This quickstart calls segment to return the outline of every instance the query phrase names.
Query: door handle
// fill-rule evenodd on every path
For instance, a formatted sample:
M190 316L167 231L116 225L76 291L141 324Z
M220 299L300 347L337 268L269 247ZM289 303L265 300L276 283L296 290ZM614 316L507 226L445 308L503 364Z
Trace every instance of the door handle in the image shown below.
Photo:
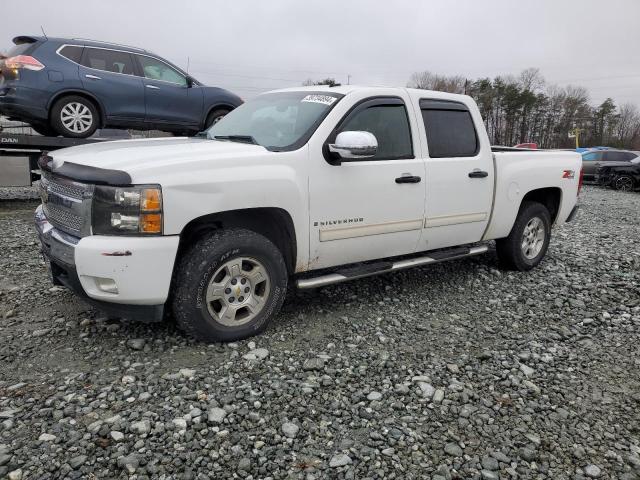
M472 170L474 171L469 172L468 176L471 178L484 178L488 176L488 172L477 169Z
M407 174L403 174L403 175L395 179L396 184L413 183L418 183L422 180L420 176L414 176Z
M101 80L101 77L94 75L90 74L86 74L85 77L89 79L97 80Z
M160 88L156 86L147 84L146 87L147 88L157 90L161 89Z

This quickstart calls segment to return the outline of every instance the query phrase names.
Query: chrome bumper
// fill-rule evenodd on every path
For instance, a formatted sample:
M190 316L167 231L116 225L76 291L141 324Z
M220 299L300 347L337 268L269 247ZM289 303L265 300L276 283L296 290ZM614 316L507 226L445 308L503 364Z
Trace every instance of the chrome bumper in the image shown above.
M37 207L35 214L35 225L41 245L43 254L48 260L62 263L68 266L75 266L75 260L74 256L75 248L80 239L56 229L47 219L43 211L42 205Z

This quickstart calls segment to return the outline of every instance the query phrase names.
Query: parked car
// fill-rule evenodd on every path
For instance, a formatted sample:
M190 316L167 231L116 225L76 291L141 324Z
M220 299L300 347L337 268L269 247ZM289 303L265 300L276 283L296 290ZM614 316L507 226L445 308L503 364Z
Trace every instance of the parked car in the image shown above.
M621 162L626 163L638 157L639 153L632 151L608 149L606 150L595 150L582 153L582 161L585 181L596 181L596 174L599 167L612 162L617 163Z
M205 86L194 78L166 60L145 50L114 44L78 39L50 38L34 36L20 36L13 39L15 45L0 63L0 114L15 120L28 122L40 134L80 138L90 137L98 128L128 128L142 130L160 130L181 134L194 134L208 127L242 103L238 96L222 88Z
M552 226L571 220L575 216L580 183L581 156L574 152L518 150L506 147L492 149L477 104L468 96L414 89L343 86L334 88L314 86L269 92L245 103L208 130L206 138L169 138L143 141L129 140L61 149L41 158L43 203L36 211L36 227L55 282L67 285L102 308L124 317L159 320L168 306L184 331L207 341L229 341L260 333L280 309L290 281L300 288L311 288L487 252L489 240L497 240L497 254L506 268L524 271L537 267L548 249Z
M611 162L600 167L597 173L597 179L599 183L604 186L610 186L616 190L627 191L631 191L640 188L640 155L628 162Z

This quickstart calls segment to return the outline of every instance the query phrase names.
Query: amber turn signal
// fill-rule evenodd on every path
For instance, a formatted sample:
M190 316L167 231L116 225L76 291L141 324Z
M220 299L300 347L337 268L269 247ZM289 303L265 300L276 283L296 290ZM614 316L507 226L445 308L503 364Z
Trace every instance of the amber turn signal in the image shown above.
M140 214L140 232L145 233L162 233L162 215L159 213L155 213L153 214Z
M142 190L142 193L140 205L140 209L142 212L159 211L162 207L161 196L160 189L146 189Z

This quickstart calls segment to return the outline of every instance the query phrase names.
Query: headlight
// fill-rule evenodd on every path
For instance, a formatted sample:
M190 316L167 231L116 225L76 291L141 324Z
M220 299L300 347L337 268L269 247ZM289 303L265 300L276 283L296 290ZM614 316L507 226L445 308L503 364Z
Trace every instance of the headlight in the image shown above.
M111 235L162 235L163 218L162 213L162 193L159 185L142 185L131 187L119 187L95 186L92 209L92 225L94 234Z

